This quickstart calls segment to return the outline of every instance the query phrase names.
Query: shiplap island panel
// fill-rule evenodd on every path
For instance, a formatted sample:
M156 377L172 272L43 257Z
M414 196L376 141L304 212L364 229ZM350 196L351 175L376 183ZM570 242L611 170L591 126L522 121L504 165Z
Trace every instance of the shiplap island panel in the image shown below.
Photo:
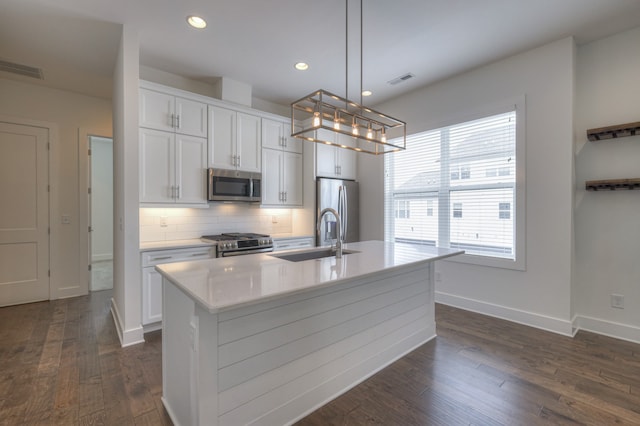
M157 268L164 277L163 380L163 401L175 424L239 425L244 424L278 425L292 423L355 385L382 368L435 336L433 261L462 253L456 250L369 241L346 244L344 248L355 252L338 259L334 257L298 262L292 262L265 254L161 265Z

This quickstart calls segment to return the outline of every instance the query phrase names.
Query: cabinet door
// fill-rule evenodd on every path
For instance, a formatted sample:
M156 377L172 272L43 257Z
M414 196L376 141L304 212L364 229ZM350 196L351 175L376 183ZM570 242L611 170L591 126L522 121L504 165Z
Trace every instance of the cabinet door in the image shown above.
M356 180L356 152L352 150L341 148L337 148L337 156L338 174L340 178ZM354 146L354 141L352 137L340 134L338 140L340 144L348 146Z
M175 191L175 139L175 135L172 133L142 128L144 129L140 129L139 140L140 148L139 155L140 203L173 203Z
M201 138L183 135L176 135L176 147L175 151L176 159L176 203L203 204L207 203L206 193L207 141L205 138Z
M290 123L283 123L284 146L284 150L288 151L302 154L303 150L303 146L304 140L296 138L291 136L292 129ZM295 126L296 132L302 128L299 126Z
M238 169L251 172L261 172L261 159L262 155L261 146L261 121L260 117L242 113L237 113L237 140L236 153L238 160Z
M282 198L281 194L283 190L281 186L282 178L282 150L263 149L263 166L264 164L262 175L262 204L269 205L277 205L282 204Z
M175 112L178 118L176 122L176 131L177 133L206 138L207 136L207 108L206 104L199 102L177 97L175 100Z
M283 152L283 167L284 171L283 176L283 190L285 193L285 204L292 206L299 206L303 204L303 183L302 162L303 164L302 154L287 152Z
M282 149L284 140L283 139L283 125L281 122L268 119L262 119L262 148L278 149Z
M337 148L333 146L318 143L314 143L316 150L316 175L320 177L338 177L337 170L338 170L336 160L337 153L336 152Z
M142 276L142 324L145 325L161 321L162 319L162 276L152 267L147 268L143 268Z
M209 127L208 132L209 136L208 157L208 167L228 169L236 169L234 158L235 158L236 124L236 112L231 110L210 105L208 108L209 114Z
M174 124L173 120L174 114L174 97L166 94L145 89L140 89L139 96L140 101L139 110L139 126L148 128L174 132Z

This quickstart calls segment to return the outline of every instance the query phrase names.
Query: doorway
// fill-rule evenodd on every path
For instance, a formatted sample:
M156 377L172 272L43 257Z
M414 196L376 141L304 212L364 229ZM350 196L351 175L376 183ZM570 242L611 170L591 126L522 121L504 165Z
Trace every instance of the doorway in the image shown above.
M91 267L89 286L90 291L106 290L113 288L113 142L112 138L97 136L88 136L89 156L89 189L88 193L89 207L89 256Z

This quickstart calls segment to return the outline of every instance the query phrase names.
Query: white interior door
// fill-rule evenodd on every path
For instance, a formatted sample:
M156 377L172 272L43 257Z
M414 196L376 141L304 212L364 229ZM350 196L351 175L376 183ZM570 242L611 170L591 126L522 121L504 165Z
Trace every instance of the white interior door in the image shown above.
M49 178L48 141L48 129L7 123L0 123L0 212L0 306L5 306L49 299L49 207L48 186Z

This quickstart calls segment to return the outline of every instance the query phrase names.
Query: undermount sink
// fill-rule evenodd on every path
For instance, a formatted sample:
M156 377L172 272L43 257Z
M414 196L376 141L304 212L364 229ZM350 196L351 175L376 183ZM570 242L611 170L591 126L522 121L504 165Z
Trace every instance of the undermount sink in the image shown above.
M272 254L271 256L279 258L285 260L295 262L325 258L330 257L334 257L336 253L335 250L329 249L320 249L322 250L317 250L301 252L285 254ZM348 250L343 250L341 254L345 255L354 253L358 253L358 251Z

